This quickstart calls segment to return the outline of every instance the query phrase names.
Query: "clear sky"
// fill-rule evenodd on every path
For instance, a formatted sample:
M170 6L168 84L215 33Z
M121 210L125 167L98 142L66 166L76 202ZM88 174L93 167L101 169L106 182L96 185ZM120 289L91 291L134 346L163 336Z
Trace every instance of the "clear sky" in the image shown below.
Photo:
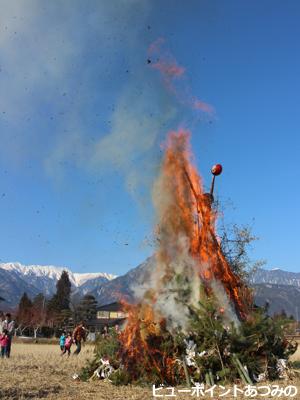
M300 3L294 0L241 1L237 0L116 0L78 1L0 0L0 222L0 257L2 262L17 261L26 264L49 264L68 267L77 272L102 271L121 274L141 263L152 251L153 210L151 204L151 184L156 174L161 154L160 145L169 129L183 126L191 129L193 146L198 166L208 187L210 180L210 166L218 161L223 164L224 172L217 182L216 192L225 207L226 221L252 225L254 234L261 238L253 247L253 257L266 259L268 268L277 267L292 271L300 271L299 255L299 222L300 78ZM158 71L149 64L149 46L159 38L163 38L165 52L185 68L184 91L211 105L216 112L196 116L182 101L171 94Z

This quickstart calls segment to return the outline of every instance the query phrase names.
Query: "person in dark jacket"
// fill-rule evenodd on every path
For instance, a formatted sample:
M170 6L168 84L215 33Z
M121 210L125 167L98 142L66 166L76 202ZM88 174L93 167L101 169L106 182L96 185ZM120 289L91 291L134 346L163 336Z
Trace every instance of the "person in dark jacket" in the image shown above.
M76 355L77 355L80 353L81 349L81 342L86 340L86 330L84 326L84 322L80 322L79 325L76 326L73 332L73 341L76 345L76 349L73 354Z

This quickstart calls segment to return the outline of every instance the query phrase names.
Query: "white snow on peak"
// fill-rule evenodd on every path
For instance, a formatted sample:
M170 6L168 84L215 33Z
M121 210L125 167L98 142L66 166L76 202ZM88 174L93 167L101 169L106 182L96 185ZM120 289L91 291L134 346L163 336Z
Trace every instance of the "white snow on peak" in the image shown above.
M33 276L32 277L48 278L58 280L64 270L68 272L71 283L76 287L80 286L89 280L97 278L102 277L108 280L113 280L116 276L111 274L99 272L100 273L73 273L69 268L65 267L50 266L32 265L23 265L18 262L12 262L8 263L0 263L0 269L2 269L20 274L27 277Z
M34 265L22 265L21 263L17 262L10 263L0 263L0 268L11 271L16 271L25 275L28 275L33 274L37 276L50 276L54 277L59 275L60 276L63 270L65 270L70 273L72 272L67 268L65 267L48 266Z
M106 273L102 273L101 272L97 273L74 273L72 274L74 278L76 285L76 286L80 286L86 282L93 279L97 278L102 277L108 280L111 280L117 277L118 276Z

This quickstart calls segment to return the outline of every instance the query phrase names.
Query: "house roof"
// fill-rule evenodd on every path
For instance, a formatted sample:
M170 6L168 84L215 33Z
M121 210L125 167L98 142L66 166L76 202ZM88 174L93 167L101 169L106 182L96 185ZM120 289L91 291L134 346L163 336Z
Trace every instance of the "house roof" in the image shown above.
M115 302L101 306L97 308L97 311L123 311L122 304L118 302Z

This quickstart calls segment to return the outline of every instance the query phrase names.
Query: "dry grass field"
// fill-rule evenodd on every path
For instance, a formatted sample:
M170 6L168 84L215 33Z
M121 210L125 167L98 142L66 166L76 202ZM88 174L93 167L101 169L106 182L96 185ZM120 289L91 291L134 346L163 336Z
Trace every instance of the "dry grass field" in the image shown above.
M92 357L93 351L93 347L88 345L84 346L82 351L79 356L61 357L60 350L58 345L40 344L31 344L13 343L11 358L0 360L0 399L56 399L63 400L68 399L81 400L97 399L101 400L146 399L151 398L151 391L143 389L126 387L119 388L102 381L88 383L73 380L72 376L79 371L84 364L88 357Z
M127 387L116 387L107 382L100 381L94 382L82 382L74 380L72 376L78 372L88 358L92 356L93 352L92 346L86 345L81 353L78 357L72 356L69 358L60 356L60 351L58 345L44 344L31 344L13 343L11 359L0 360L0 399L53 399L64 400L68 399L81 400L97 399L102 400L149 400L153 399L151 388ZM183 399L194 398L189 394L177 394L174 398L179 400ZM297 353L293 358L300 360L300 348ZM300 399L300 389L298 394L294 399ZM280 382L280 386L284 386L284 382ZM227 397L223 399L231 399L231 396Z

